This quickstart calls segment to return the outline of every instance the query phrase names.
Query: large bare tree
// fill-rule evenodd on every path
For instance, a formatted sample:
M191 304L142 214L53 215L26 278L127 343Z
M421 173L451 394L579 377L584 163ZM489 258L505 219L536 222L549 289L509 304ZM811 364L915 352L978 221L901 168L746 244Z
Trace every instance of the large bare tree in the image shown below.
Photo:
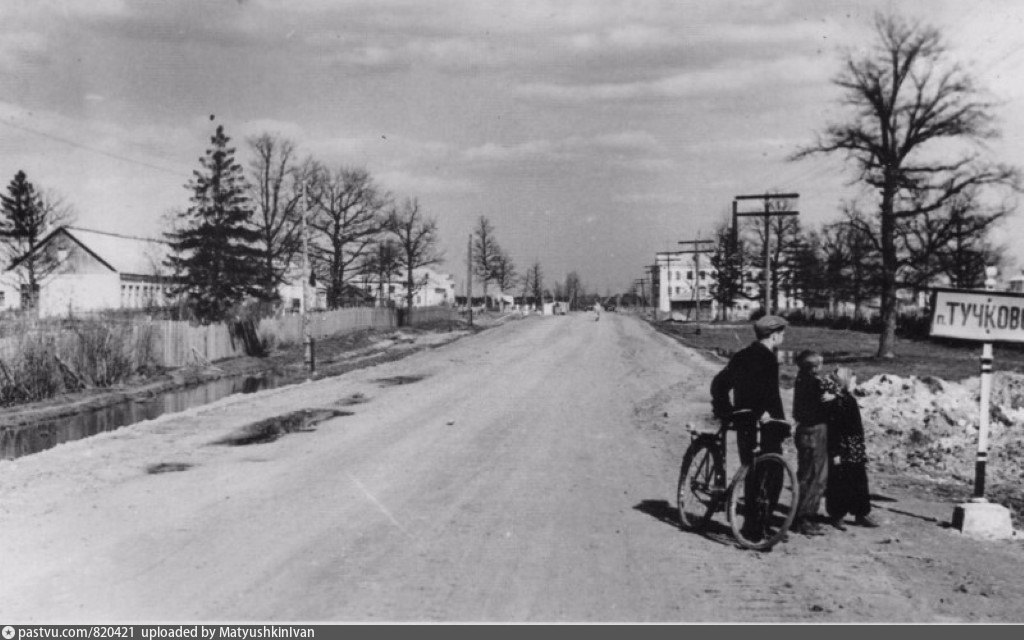
M391 210L387 226L397 239L398 248L397 261L405 277L406 299L406 308L412 311L414 294L423 285L423 281L416 281L415 270L443 262L443 256L438 246L439 238L436 218L429 217L424 214L417 199L406 199L400 207Z
M309 225L316 235L311 250L317 276L327 283L327 304L331 309L343 305L347 284L359 274L362 257L385 227L387 210L391 200L390 195L380 190L366 170L342 167L332 171L316 163L310 171L309 192L312 208Z
M814 144L795 153L794 160L814 154L841 153L858 168L860 181L877 191L881 264L881 309L883 326L876 355L887 358L894 357L897 310L898 265L897 236L900 219L939 210L967 189L990 185L1017 185L1018 177L1016 169L985 161L972 143L996 136L991 104L985 100L970 74L950 58L944 39L937 29L893 15L878 14L875 19L876 45L867 54L849 53L834 83L844 91L844 104L850 109L847 121L828 125Z
M267 300L277 300L279 286L287 280L287 272L302 245L300 212L301 182L303 178L300 165L296 160L294 143L277 135L265 133L247 140L252 157L249 164L249 196L255 210L251 222L259 233L260 239L258 244L261 255L262 269L260 280L263 298Z
M496 239L493 224L484 216L480 216L474 231L472 263L473 273L482 280L485 305L489 306L489 300L487 294L489 283L495 279L495 263L501 253L501 249Z

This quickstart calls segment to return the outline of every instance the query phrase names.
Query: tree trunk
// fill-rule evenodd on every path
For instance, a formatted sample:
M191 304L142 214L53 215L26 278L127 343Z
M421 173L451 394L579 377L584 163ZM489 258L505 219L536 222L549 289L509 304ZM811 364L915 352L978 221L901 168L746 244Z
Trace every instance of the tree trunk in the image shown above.
M411 275L407 277L406 286L406 325L411 326L413 307L414 290L415 278Z
M893 212L895 189L887 184L883 189L881 209L882 278L881 309L882 330L880 336L877 357L890 359L895 357L895 336L897 303L896 296L897 257L895 243L895 220Z

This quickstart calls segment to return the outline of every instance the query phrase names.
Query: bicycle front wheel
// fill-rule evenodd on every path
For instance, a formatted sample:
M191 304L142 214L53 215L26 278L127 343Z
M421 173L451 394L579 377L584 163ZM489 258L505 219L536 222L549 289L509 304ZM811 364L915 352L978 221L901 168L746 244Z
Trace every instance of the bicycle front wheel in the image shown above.
M724 469L718 447L711 441L696 440L688 449L682 463L677 491L677 502L680 524L685 528L692 530L699 530L703 528L716 510L725 484Z
M756 550L768 550L784 537L795 517L799 500L799 487L794 472L779 454L770 453L757 456L751 466L742 468L737 474L730 487L729 494L728 513L733 534L741 546Z

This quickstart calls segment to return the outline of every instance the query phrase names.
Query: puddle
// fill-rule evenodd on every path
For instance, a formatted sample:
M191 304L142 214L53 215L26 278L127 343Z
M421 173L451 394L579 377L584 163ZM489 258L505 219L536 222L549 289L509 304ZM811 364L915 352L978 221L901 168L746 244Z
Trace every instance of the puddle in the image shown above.
M280 386L282 379L272 375L238 376L218 379L193 386L169 390L149 397L135 397L113 404L93 409L86 409L75 415L64 416L27 425L0 428L0 459L12 459L39 452L65 442L77 440L163 415L211 403L222 398L239 393L251 393Z
M315 431L312 427L319 423L332 418L354 415L352 412L332 409L307 409L292 412L266 419L244 426L236 432L226 437L210 443L216 445L241 446L270 443L289 433Z
M164 473L185 471L193 466L192 464L188 463L172 462L174 463L159 463L151 465L146 468L146 472L149 474L160 474Z
M381 378L374 381L384 386L396 386L418 382L426 377L422 375L418 376L400 376L402 375L385 378Z
M349 406L361 404L366 402L370 399L361 393L355 393L348 397L336 402L335 405L340 406Z

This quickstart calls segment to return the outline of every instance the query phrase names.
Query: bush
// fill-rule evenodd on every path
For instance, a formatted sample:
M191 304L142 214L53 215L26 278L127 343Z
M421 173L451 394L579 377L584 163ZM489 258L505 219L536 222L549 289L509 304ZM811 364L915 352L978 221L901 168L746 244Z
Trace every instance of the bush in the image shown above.
M138 373L156 369L152 351L152 330L147 326L135 326L125 323L115 324L94 320L71 319L64 322L69 326L64 330L55 330L52 326L27 330L18 337L5 363L6 374L0 375L0 404L8 405L18 402L37 401L80 388L84 384L100 387L107 387L125 382Z

